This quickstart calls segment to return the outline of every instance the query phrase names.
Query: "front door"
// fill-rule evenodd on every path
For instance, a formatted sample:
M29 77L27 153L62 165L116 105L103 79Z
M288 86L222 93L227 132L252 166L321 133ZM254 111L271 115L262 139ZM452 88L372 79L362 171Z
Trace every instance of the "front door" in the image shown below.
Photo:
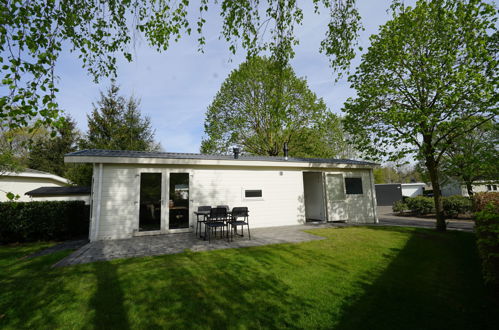
M169 200L168 204L169 208L168 221L168 228L172 231L185 231L190 229L190 198L189 173L179 173L169 172Z
M162 190L162 173L140 173L140 198L139 221L139 231L159 231L161 228L161 212L162 196L161 198Z

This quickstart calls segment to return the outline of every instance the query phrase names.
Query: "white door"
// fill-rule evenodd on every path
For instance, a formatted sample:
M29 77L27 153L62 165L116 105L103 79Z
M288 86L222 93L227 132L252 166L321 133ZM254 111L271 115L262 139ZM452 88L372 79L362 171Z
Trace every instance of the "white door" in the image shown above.
M326 174L326 193L328 216L328 221L333 221L348 220L347 211L345 197L344 180L342 174Z

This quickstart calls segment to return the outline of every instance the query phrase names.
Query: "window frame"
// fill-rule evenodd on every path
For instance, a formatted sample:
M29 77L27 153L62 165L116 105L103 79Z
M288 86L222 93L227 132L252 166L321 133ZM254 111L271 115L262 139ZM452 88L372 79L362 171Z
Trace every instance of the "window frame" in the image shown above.
M345 195L348 196L364 196L365 194L365 190L363 184L364 184L362 176L345 176L344 179L344 185ZM360 186L361 192L359 193L349 193L347 187L347 180L350 179L359 179L360 181Z
M241 190L241 200L244 201L263 201L264 199L263 188L254 188L242 187ZM246 197L246 191L259 191L261 192L261 196L257 197Z

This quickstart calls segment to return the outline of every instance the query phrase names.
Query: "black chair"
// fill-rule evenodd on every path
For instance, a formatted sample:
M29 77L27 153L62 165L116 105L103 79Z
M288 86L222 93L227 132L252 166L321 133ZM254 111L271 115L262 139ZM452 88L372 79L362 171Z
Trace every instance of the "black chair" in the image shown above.
M230 210L230 209L228 205L218 205L215 207L220 208L225 208L228 214Z
M209 243L211 240L211 236L214 230L216 238L216 235L219 227L221 230L221 234L223 238L225 235L225 228L228 226L227 221L228 220L227 213L227 209L223 207L222 208L216 207L218 208L211 208L209 217L205 220L205 237L208 236Z
M196 214L197 218L196 229L195 233L197 237L198 232L198 228L199 226L199 231L201 234L201 226L206 222L206 218L208 214L204 214L201 212L210 212L211 208L211 206L199 206L197 212L199 212L200 213Z
M231 213L231 217L228 223L230 226L230 232L232 236L233 233L240 236L245 236L244 235L244 226L247 226L249 239L251 240L250 230L249 223L249 212L247 207L234 207ZM241 225L241 234L239 235L237 232L237 227Z

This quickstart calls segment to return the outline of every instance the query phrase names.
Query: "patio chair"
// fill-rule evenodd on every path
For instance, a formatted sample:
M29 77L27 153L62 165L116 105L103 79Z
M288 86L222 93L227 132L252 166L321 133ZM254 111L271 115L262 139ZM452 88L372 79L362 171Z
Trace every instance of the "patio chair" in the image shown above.
M230 211L230 209L228 205L218 205L215 207L220 208L225 208L228 214Z
M231 236L233 233L240 236L245 236L244 235L244 226L247 226L248 234L249 239L251 240L250 230L249 223L249 212L247 207L234 207L232 210L231 215L231 219L229 220L230 230ZM239 235L237 232L237 227L241 225L241 234Z
M221 234L223 238L225 235L225 228L229 229L228 228L227 219L228 221L227 213L227 209L223 207L218 207L214 208L211 208L209 217L205 220L205 238L207 234L210 244L211 242L211 236L214 230L216 238L216 235L219 227L221 230Z
M196 214L197 218L196 228L195 233L196 237L198 234L198 228L199 226L199 231L201 234L202 224L204 224L206 222L206 218L208 214L202 214L205 212L210 212L211 208L211 206L199 206L197 211L198 213Z

